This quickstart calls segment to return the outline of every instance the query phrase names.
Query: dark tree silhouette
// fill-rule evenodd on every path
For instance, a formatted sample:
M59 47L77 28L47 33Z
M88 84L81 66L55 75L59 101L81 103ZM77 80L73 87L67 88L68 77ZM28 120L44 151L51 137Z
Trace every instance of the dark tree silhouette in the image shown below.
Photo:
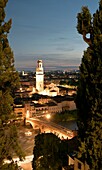
M80 143L79 152L79 156L84 160L86 160L89 165L91 170L100 170L100 169L102 165L102 0L100 0L99 5L99 9L91 16L89 9L86 7L82 7L82 11L77 15L77 29L80 35L81 33L82 35L84 40L88 45L88 47L83 56L82 61L80 68L80 81L77 94L76 101L76 105L78 109L78 119L79 137ZM89 38L87 38L87 33L91 34Z
M17 87L19 84L19 79L18 74L15 69L14 66L14 60L13 53L9 45L8 36L8 34L10 30L12 21L11 19L7 22L4 21L6 15L5 12L4 8L5 8L8 1L9 0L0 0L0 169L4 168L3 167L4 159L10 159L12 160L13 153L15 152L20 158L22 157L22 153L18 142L18 136L17 132L16 127L14 124L10 124L9 121L13 116L14 118L12 106L13 106L13 99L14 91ZM8 166L12 167L12 164Z
M62 170L62 166L68 166L68 154L74 152L72 151L76 151L78 148L78 142L77 137L72 138L74 139L66 140L62 140L52 133L44 133L37 135L35 138L34 148L33 152L34 156L33 160L32 165L33 170Z
M33 161L32 166L34 170L49 170L53 169L54 170L58 169L60 170L62 164L61 160L59 156L59 148L61 140L55 135L51 133L44 133L37 135L35 138L35 145L33 153L34 153L34 157Z

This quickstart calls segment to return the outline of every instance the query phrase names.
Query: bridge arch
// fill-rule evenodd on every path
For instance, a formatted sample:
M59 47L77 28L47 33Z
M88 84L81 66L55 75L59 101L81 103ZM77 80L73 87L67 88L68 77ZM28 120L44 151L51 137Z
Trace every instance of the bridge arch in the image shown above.
M30 121L31 120L26 119L26 123L29 123L33 128L34 130L34 122Z
M57 133L55 134L62 138L63 136L64 140L66 138L70 139L77 135L78 134L76 134L71 130L69 130L66 128L51 122L51 124L50 124L44 120L30 118L25 120L27 121L25 122L28 122L32 125L33 129L38 130L39 129L41 133L50 133L48 132L53 133Z
M32 121L27 119L26 122L26 123L30 123L30 124L34 130L40 130L42 133L42 126Z

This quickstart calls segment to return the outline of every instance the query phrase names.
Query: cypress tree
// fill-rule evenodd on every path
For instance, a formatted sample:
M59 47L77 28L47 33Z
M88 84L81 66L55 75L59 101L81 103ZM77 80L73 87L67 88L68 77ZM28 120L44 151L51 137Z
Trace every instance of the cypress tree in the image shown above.
M89 164L91 170L100 170L102 166L102 0L100 0L99 4L99 8L92 16L87 6L82 7L82 8L81 12L77 14L77 29L79 34L82 34L83 38L83 39L88 45L87 49L84 52L82 60L80 67L80 80L77 93L76 101L76 105L78 109L78 125L79 131L78 135L80 143L79 152L79 157L85 161ZM87 34L91 35L88 39Z
M5 16L6 16L4 8L5 8L8 1L9 0L0 0L0 169L2 169L4 159L11 159L12 161L13 153L14 151L20 158L22 157L22 153L20 147L18 143L17 136L18 136L16 126L12 123L9 122L9 121L13 116L14 118L13 111L13 102L14 92L17 87L19 84L19 79L18 74L15 69L14 64L14 60L13 53L10 47L8 39L8 34L10 30L12 22L11 18L8 22L5 22Z

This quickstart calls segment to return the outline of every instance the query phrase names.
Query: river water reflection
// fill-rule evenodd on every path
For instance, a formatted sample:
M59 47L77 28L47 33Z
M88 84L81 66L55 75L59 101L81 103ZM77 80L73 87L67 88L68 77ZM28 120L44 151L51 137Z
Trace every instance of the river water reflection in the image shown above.
M67 128L71 130L78 130L77 124L76 121L72 120L72 121L63 122L59 122L58 124Z

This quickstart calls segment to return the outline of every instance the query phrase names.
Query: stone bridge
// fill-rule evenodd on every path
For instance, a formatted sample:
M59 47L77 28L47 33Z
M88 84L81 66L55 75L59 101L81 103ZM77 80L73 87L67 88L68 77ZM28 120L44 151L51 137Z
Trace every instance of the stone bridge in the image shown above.
M40 132L43 133L52 133L56 135L61 138L68 139L70 139L77 135L78 134L74 131L68 129L64 127L49 121L44 120L40 119L32 118L27 118L26 121L27 122L31 124L34 130L35 129L40 129Z

